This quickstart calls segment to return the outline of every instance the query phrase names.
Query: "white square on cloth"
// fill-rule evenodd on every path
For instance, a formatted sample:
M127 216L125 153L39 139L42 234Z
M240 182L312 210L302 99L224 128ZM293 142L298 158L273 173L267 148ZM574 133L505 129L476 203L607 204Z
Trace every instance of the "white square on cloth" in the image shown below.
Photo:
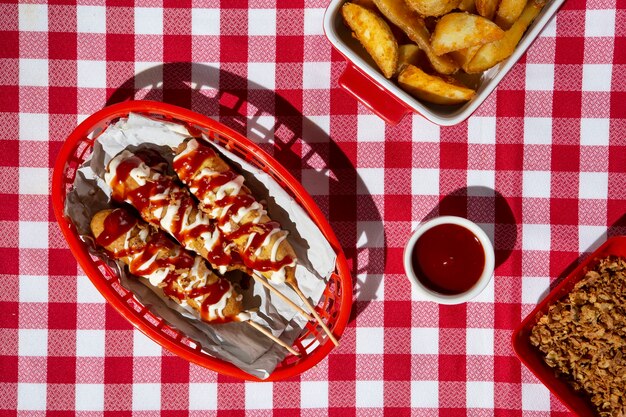
M610 121L609 119L593 118L582 118L580 121L580 141L581 145L602 146L609 146L609 129Z
M606 239L606 233L607 229L603 226L599 226L579 225L578 229L579 233L579 252L591 252L598 248Z
M494 329L478 328L466 328L466 351L468 355L494 355Z
M384 381L356 381L356 406L359 408L382 408L384 405Z
M384 354L384 329L379 327L356 327L356 354Z
M303 89L330 89L330 80L331 66L330 62L305 62L303 65Z
M88 330L78 329L76 332L76 355L79 357L104 357L105 353L105 334L104 330Z
M19 275L19 302L48 302L48 276L36 275Z
M608 194L608 173L604 172L580 172L579 177L579 198L596 199L606 199Z
M538 250L549 251L551 242L550 225L538 224L523 224L522 233L522 250Z
M467 408L480 408L493 409L494 405L494 381L468 381L466 384L466 402Z
M384 195L385 181L384 168L357 168L357 173L362 181L358 181L357 190L357 194L362 195Z
M583 64L582 87L582 91L598 91L609 92L611 91L612 71L612 65L608 64Z
M48 338L48 329L18 329L18 356L41 357L47 356Z
M248 65L248 89L268 89L272 90L275 89L275 63L266 63L250 62Z
M49 168L29 167L19 167L19 193L23 195L25 194L44 195L48 195L49 179Z
M549 290L550 282L550 277L522 277L522 292L521 296L523 304L536 304L545 293Z
M273 384L270 382L260 384L255 382L245 382L245 407L247 410L254 409L272 409L273 405Z
M135 34L140 35L148 34L161 35L163 31L163 8L141 7L134 8L135 13L134 17L135 25Z
M48 60L42 59L27 59L23 58L19 60L19 82L20 86L33 86L48 87Z
M77 31L80 33L106 33L106 8L103 6L95 6L77 5Z
M189 410L217 410L217 383L189 383Z
M106 88L107 84L106 77L106 61L93 61L79 60L77 63L77 83L78 87L89 88Z
M20 32L35 31L39 31L44 32L48 31L48 8L47 4L20 4L18 7L18 18L19 30Z
M413 327L411 330L411 354L432 354L434 355L439 353L439 328L425 328Z
M91 282L87 276L81 275L77 277L77 303L104 303L105 301L103 296L99 292L96 288Z
M549 145L552 143L552 118L544 118L524 117L524 144Z
M615 9L605 10L591 10L589 9L585 11L585 37L613 37L615 34Z
M198 8L193 7L192 10L192 24L191 29L192 35L207 35L218 36L220 33L220 9Z
M542 384L538 384L522 383L522 409L525 411L550 411L550 393L546 387Z
M434 123L431 122L419 115L416 114L412 116L412 138L413 142L425 142L438 143L440 140L440 127Z
M553 90L554 80L554 64L526 64L525 79L525 85L527 90L532 91L548 91Z
M248 8L248 36L276 36L276 11L273 9L262 9Z
M49 139L49 118L48 114L26 113L19 113L19 134L20 140L39 141L43 141L47 142Z
M324 35L323 24L322 25L325 9L323 8L315 8L307 7L304 11L304 35L310 36L315 35Z
M17 383L17 409L23 411L42 411L46 410L46 400L47 396L46 393L47 389L45 383Z
M548 171L524 171L522 178L523 197L528 198L534 197L535 198L550 198L551 180L551 173Z
M161 384L157 383L134 383L132 386L132 411L151 410L161 410Z
M413 168L411 172L411 186L413 195L426 195L439 196L439 176L440 172L439 169L433 168Z
M383 142L385 139L385 122L377 116L368 114L366 115L357 115L357 140L360 142Z
M328 381L301 381L301 394L300 404L301 408L328 408Z
M27 248L44 249L48 247L48 222L33 222L19 221L19 242L20 248Z
M481 117L475 116L468 119L468 143L479 144L496 144L496 117Z
M133 356L160 357L162 354L162 350L161 346L149 338L141 332L136 329L133 334Z
M411 381L411 408L439 408L439 402L438 381Z
M104 384L76 384L76 411L104 411Z

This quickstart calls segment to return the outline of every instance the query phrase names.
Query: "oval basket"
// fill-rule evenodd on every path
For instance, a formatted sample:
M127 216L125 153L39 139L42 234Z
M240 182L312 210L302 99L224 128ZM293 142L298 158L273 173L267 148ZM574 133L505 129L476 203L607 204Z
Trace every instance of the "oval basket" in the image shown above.
M52 199L55 216L74 256L93 284L110 304L133 325L164 348L191 362L225 375L248 380L259 380L229 363L209 355L201 349L199 344L171 326L162 318L154 314L138 301L132 293L122 286L116 273L102 261L88 252L87 246L80 238L73 224L64 214L66 196L73 186L77 170L91 153L95 139L112 123L132 112L167 121L183 124L193 132L203 132L211 139L272 176L301 206L315 222L337 255L335 271L331 275L316 310L337 338L342 334L349 319L352 301L352 283L347 261L335 235L321 211L299 182L290 175L287 170L250 140L219 122L189 110L159 102L145 101L128 101L104 108L84 120L68 137L61 149L55 164L52 181ZM335 346L315 324L309 322L293 346L302 356L288 355L265 381L275 381L298 375L320 362Z

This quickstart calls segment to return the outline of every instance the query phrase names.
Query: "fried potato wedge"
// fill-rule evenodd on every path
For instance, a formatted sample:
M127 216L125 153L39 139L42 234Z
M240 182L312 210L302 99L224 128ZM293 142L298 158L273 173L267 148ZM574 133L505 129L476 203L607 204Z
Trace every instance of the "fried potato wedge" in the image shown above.
M510 28L517 19L518 19L527 3L527 0L501 0L500 4L496 12L495 23L505 30Z
M382 17L375 12L359 5L351 3L345 3L342 7L342 15L346 23L353 32L353 36L358 39L362 45L373 59L386 78L390 78L394 76L397 68L398 56L398 44L389 26Z
M492 21L500 0L475 0L476 9L479 14L480 15Z
M458 10L465 11L471 13L475 13L476 11L476 7L475 0L461 0L461 1L458 6Z
M392 23L397 26L406 33L410 40L416 43L425 53L433 68L438 72L444 74L452 74L459 70L459 66L449 57L444 55L440 56L436 55L433 50L430 41L430 33L426 27L423 19L402 0L373 0L381 13Z
M415 44L405 44L399 46L399 50L398 63L397 74L401 71L403 67L410 64L419 67L422 60L426 58L423 51Z
M459 13L449 13L443 16L438 22L431 38L431 44L434 51L437 55L442 55L449 52L467 48L476 45L492 42L502 38L505 32L497 25L484 17L467 13L461 12Z
M483 45L475 45L470 47L450 52L449 54L458 64L464 71L466 67L481 47Z
M492 67L507 58L514 52L517 45L523 36L528 27L539 13L545 4L547 0L531 0L525 7L520 16L514 23L505 33L502 39L483 45L476 53L464 69L469 73L476 73L484 71Z
M475 96L475 91L462 85L451 76L445 76L429 75L418 68L409 64L404 67L398 76L398 84L406 91L417 98L431 103L447 105L457 104L465 102L469 100Z
M445 14L449 12L458 7L461 0L405 0L409 7L414 10L418 13L423 16L440 16Z

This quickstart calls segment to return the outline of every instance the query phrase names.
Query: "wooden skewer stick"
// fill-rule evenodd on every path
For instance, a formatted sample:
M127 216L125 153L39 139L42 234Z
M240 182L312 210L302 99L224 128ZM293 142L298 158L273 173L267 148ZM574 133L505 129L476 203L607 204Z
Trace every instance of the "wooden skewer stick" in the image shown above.
M276 343L283 347L287 350L292 354L296 356L300 356L300 353L295 350L284 342L275 336L269 331L265 328L257 323L251 320L247 320L246 323L247 323L257 330L262 333L267 337L271 339Z
M318 323L322 328L334 345L338 346L339 344L337 340L311 304L306 296L302 292L296 283L289 280L288 279L287 283L298 295L305 303L315 318Z
M309 314L287 297L267 282L265 278L259 274L253 271L253 278L258 282L259 282L269 290L292 307L308 320L311 321L315 318Z

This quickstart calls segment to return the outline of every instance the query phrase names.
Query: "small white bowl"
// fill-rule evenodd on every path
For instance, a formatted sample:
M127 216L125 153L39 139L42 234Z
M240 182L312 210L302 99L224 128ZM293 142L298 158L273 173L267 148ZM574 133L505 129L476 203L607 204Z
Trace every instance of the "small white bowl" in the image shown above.
M495 263L495 254L491 241L484 231L476 224L464 218L455 216L440 216L420 224L409 239L405 247L403 258L405 272L416 291L429 300L442 304L458 304L466 302L474 298L481 293L484 288L488 285L493 275ZM483 248L485 259L483 271L475 284L467 291L457 294L450 295L439 293L425 286L418 278L412 266L412 256L417 240L426 232L434 227L445 224L452 224L460 226L470 231L473 235L477 237Z

